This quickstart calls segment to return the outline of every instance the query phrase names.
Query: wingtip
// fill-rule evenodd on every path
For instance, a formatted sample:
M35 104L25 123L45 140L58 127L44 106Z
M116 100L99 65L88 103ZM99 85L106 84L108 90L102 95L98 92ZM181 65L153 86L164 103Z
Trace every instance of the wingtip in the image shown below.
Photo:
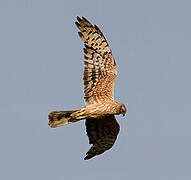
M88 160L87 155L84 159L84 160Z
M88 154L87 155L84 159L84 160L88 160L92 158L94 156L92 156Z
M87 25L91 27L93 27L93 26L90 21L88 21L83 15L82 17L82 21Z
M79 21L77 22L81 22L82 21L80 17L78 16L75 18Z
M76 16L76 19L80 19L80 17L78 16Z
M80 26L79 22L76 21L75 24L77 27L78 28L80 28Z
M86 154L85 158L84 159L84 160L88 160L96 156L97 155L91 152L90 153L90 149Z

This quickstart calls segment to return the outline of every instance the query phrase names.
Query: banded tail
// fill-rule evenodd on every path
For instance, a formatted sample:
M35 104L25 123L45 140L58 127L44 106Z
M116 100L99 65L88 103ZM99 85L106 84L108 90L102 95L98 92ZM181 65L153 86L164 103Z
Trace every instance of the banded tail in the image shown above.
M77 110L72 110L70 111L55 111L51 112L48 116L49 121L48 125L52 128L54 128L69 124L80 120L82 119L78 119L73 116L71 116L73 113L79 111Z

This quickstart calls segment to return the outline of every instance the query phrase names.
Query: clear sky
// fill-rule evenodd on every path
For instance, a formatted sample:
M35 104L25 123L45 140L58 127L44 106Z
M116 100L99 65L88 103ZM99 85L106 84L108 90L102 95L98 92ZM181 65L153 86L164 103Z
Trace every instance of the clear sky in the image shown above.
M78 1L70 0L0 0L0 114L1 118L0 133L0 179L5 180L17 179L22 180L44 179L49 180L86 180L107 179L114 180L118 179L141 180L191 180L191 174L191 139L191 25L190 21L191 13L191 1L165 0L156 1L152 0L117 0L97 1L85 0ZM90 147L87 138L83 121L60 128L52 129L48 126L47 116L50 111L63 109L68 110L84 107L82 82L83 68L83 44L77 34L77 29L74 24L77 15L84 16L99 27L106 37L110 45L118 67L118 76L115 86L115 96L118 101L128 104L129 113L126 117L118 116L117 119L121 126L121 131L113 148L109 151L88 161L84 161L85 154Z

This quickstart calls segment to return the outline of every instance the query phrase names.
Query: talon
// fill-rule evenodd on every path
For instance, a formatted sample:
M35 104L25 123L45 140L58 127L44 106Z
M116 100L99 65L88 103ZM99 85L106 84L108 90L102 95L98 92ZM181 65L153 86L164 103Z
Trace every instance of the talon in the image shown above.
M84 119L86 117L84 116L77 116L76 119Z
M82 113L78 113L77 116L85 115L84 114L84 112L80 112Z
M85 118L84 114L86 113L84 112L76 112L71 115L71 116L79 120L80 119L81 119Z
M84 112L80 112L82 113L78 113L76 119L81 119L85 118L84 114L86 113Z

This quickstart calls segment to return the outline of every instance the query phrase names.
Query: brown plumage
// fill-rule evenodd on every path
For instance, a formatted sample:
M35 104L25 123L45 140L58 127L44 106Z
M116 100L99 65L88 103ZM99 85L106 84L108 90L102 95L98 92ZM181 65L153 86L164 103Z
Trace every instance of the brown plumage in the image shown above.
M71 114L77 111L78 110L73 110L69 111L54 111L50 113L49 113L48 117L49 121L49 123L48 123L50 127L54 128L69 124L77 121L79 121L74 118L71 118Z
M96 155L102 154L104 152L112 147L115 142L116 139L120 129L119 125L115 119L114 115L109 115L104 117L95 119L86 119L86 131L89 138L89 143L93 145L86 154L85 160L93 157Z
M84 73L83 77L84 83L84 95L85 107L80 110L66 111L54 111L49 114L49 123L50 127L57 127L72 123L78 121L82 119L86 119L86 131L89 138L89 143L93 145L87 153L85 159L89 159L104 152L112 147L116 139L119 132L119 125L116 120L114 115L124 114L126 113L126 109L125 105L118 102L114 101L114 82L117 75L117 71L116 64L111 51L107 42L104 36L100 30L96 25L93 26L87 19L83 17L81 18L77 17L78 22L74 22L80 31L78 33L80 37L83 41L85 46L84 51Z

